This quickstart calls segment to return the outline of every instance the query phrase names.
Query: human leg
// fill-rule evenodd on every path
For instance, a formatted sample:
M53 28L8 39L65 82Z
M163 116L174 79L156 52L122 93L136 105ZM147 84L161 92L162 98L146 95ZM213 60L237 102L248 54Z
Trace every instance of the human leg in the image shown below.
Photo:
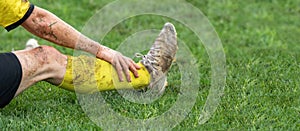
M40 47L29 50L16 51L12 53L4 53L0 54L0 96L0 108L5 107L12 99L30 86L39 81L45 80L55 85L60 84L63 78L63 75L65 71L65 66L67 61L66 59L67 57L59 53L58 51L51 47L45 46Z
M58 85L62 82L64 75L66 69L65 68L67 64L67 56L66 56L62 54L54 48L49 46L39 46L39 47L28 50L22 50L13 52L17 57L21 64L23 73L21 82L19 88L16 93L15 96L16 96L23 91L32 85L40 81L46 81L54 85Z
M19 88L16 93L16 96L23 91L32 85L40 81L46 81L52 84L71 91L75 91L73 84L76 84L76 82L81 81L81 83L77 83L78 87L79 93L91 93L97 91L101 91L117 89L129 89L131 87L138 89L142 88L148 85L150 80L150 76L146 68L141 65L142 69L137 72L140 74L140 78L135 78L131 72L132 81L129 86L124 86L128 82L121 82L115 81L113 84L112 79L117 78L117 74L114 69L112 65L105 61L91 57L86 56L82 56L76 57L63 55L58 51L52 47L48 46L40 46L35 48L27 48L27 50L23 50L14 52L20 62L22 66L22 70L23 74L21 82ZM73 63L76 62L80 65L80 68L73 68ZM92 81L94 77L98 81ZM95 60L95 63L91 63L91 62ZM95 66L95 70L91 69ZM95 85L91 82L95 82L96 86Z

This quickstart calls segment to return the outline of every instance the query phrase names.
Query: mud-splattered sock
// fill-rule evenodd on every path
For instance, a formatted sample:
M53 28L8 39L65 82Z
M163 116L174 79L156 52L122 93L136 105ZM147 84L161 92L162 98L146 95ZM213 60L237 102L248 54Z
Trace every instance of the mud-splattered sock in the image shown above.
M71 56L68 56L68 62L63 82L58 87L71 91L75 91L79 93L91 93L116 89L140 89L144 88L149 85L150 81L150 75L145 67L140 63L137 64L142 68L138 70L139 78L135 78L133 74L130 72L132 82L128 83L129 82L119 82L117 74L113 66L109 63L103 60L97 59L92 57L84 56L75 57Z

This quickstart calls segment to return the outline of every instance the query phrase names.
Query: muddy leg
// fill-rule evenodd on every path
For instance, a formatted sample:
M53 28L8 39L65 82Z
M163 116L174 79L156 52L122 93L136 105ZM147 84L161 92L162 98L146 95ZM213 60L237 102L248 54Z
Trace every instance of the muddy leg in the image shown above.
M67 57L59 52L55 49L53 47L45 46L41 46L30 50L24 50L13 52L18 58L21 64L22 68L23 75L22 76L22 80L16 94L14 95L16 96L29 87L34 84L40 81L46 81L54 85L59 85L62 81L63 80L66 69L67 61Z

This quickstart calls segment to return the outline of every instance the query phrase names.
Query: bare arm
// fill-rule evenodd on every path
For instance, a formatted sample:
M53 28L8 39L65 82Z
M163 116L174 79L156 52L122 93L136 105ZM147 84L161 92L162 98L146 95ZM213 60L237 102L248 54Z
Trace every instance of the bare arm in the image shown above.
M23 27L33 34L47 40L59 45L66 47L79 49L90 53L94 55L98 58L102 59L112 64L116 69L120 80L123 81L122 72L124 72L126 76L128 81L131 81L129 74L129 70L133 72L136 77L138 77L137 71L140 67L136 64L130 59L124 56L120 53L115 51L96 42L87 37L82 34L65 22L50 12L36 6L29 18L22 24Z

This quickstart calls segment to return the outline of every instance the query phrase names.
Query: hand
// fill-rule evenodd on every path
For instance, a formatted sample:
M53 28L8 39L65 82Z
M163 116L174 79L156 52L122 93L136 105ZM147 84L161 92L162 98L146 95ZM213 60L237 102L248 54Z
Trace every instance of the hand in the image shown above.
M124 81L123 78L122 72L124 73L126 78L128 82L131 82L131 79L129 70L133 73L136 78L138 77L138 73L137 70L141 68L131 59L122 55L121 53L117 52L116 52L113 57L113 60L111 64L115 67L116 70L120 81L122 82Z
M126 78L128 82L131 82L130 71L131 71L137 79L138 75L137 69L138 71L141 67L138 65L131 59L127 57L122 55L122 54L118 52L108 48L104 48L101 52L102 53L97 53L97 57L98 57L102 59L111 63L114 67L115 68L118 75L120 81L122 82L124 81L123 77L123 73L124 73Z

